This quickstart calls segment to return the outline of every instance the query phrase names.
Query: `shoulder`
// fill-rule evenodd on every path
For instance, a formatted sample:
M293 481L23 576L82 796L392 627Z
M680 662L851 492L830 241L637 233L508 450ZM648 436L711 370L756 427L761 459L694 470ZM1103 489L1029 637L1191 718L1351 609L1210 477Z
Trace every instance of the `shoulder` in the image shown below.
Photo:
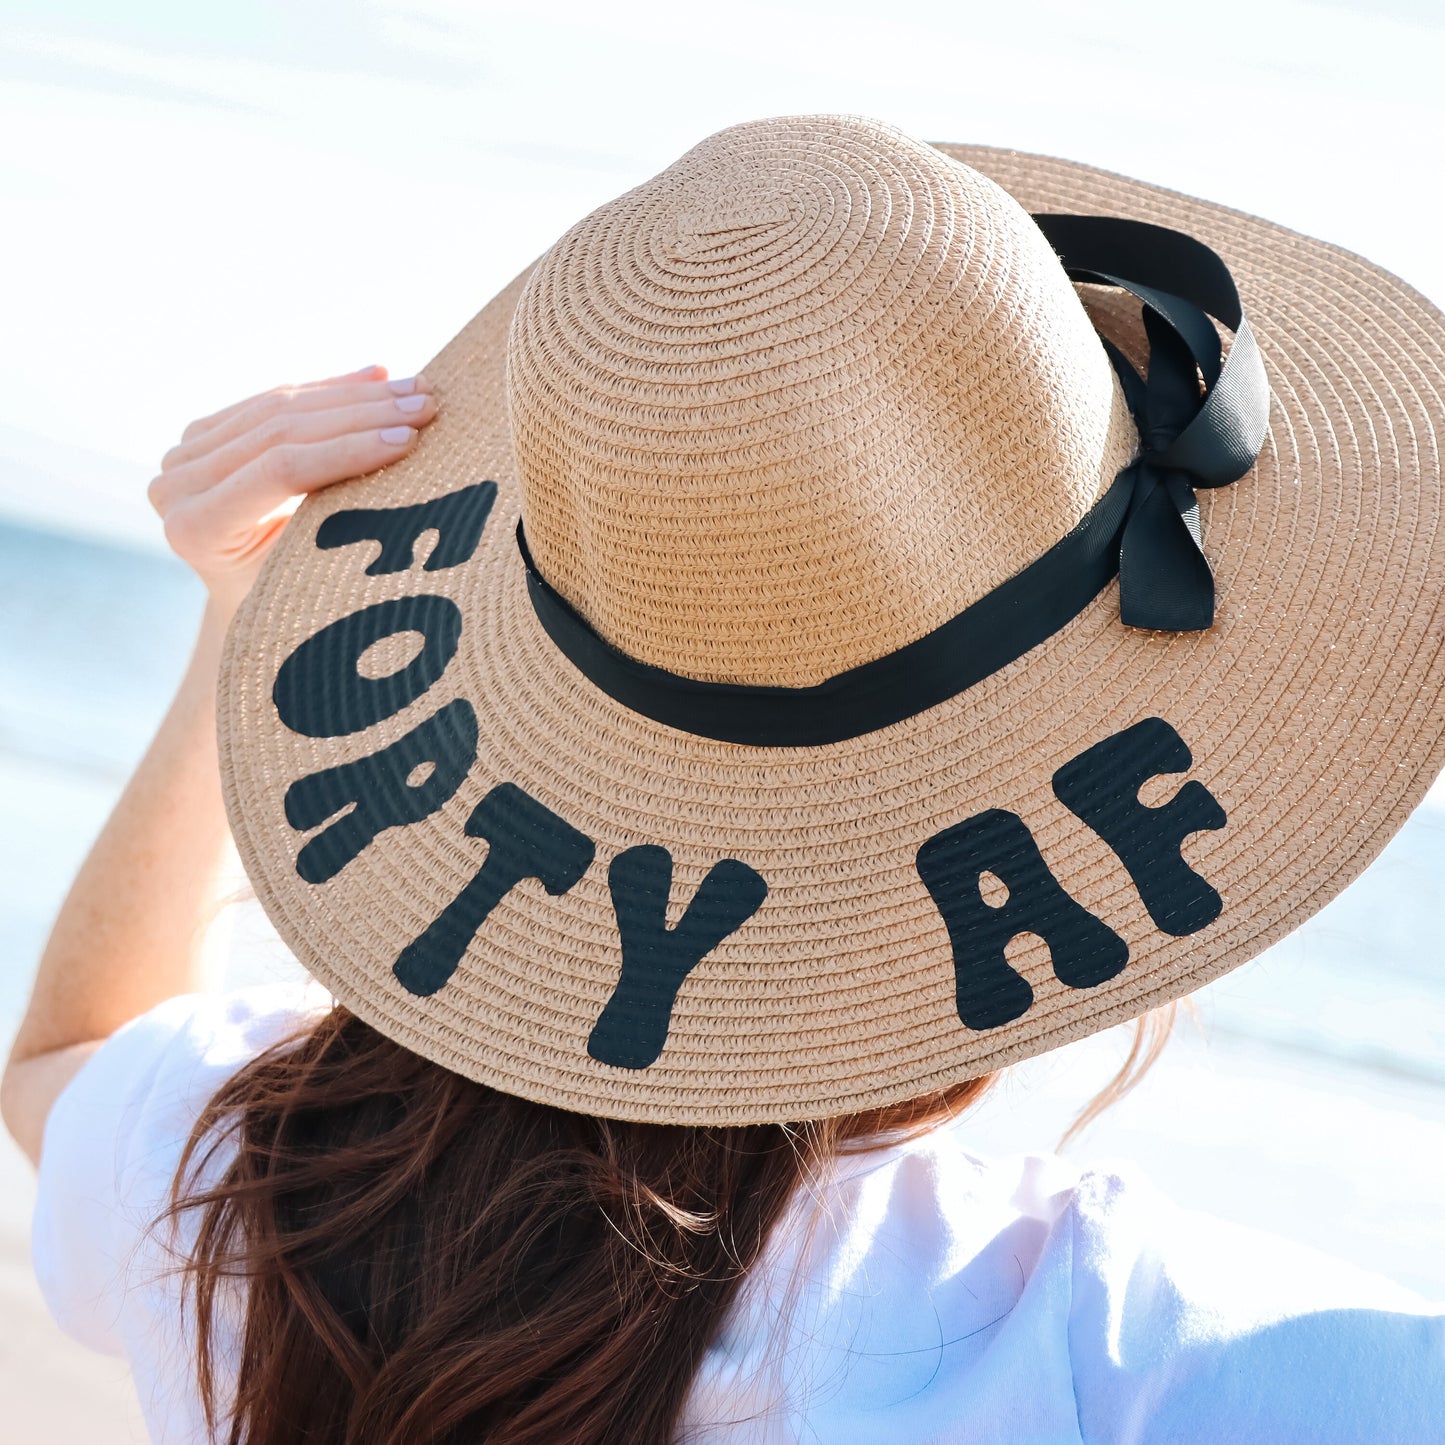
M1286 1238L1178 1206L1142 1179L1127 1172L1083 1172L1070 1202L1069 1352L1084 1439L1116 1439L1122 1430L1143 1442L1186 1438L1308 1440L1319 1444L1370 1439L1445 1441L1445 1308L1385 1279Z
M60 1138L94 1132L101 1118L127 1136L144 1124L164 1128L185 1118L193 1119L217 1088L239 1068L267 1048L300 1031L330 1006L329 994L308 980L260 985L234 991L188 994L170 998L122 1026L90 1057L56 1101L46 1126L41 1167L45 1172L45 1157Z
M100 1046L57 1097L45 1125L32 1234L33 1263L43 1293L61 1327L97 1349L116 1350L125 1286L134 1259L151 1246L150 1228L164 1206L184 1147L205 1104L233 1073L266 1049L302 1031L330 1008L330 997L319 985L306 981L173 997L126 1024ZM223 1167L224 1153L218 1150L213 1167Z
M1288 1238L1181 1206L1134 1170L1082 1170L1070 1201L1075 1286L1099 1290L1116 1312L1168 1297L1197 1317L1194 1328L1203 1329L1206 1315L1224 1330L1259 1325L1284 1316L1341 1305L1414 1311L1425 1307L1419 1296L1399 1285Z
M104 1043L86 1067L95 1076L159 1068L163 1072L194 1066L208 1071L229 1072L275 1043L300 1030L331 1006L331 996L316 982L306 979L260 984L236 990L193 993L171 997L123 1026Z
M944 1128L903 1143L846 1156L803 1187L774 1232L705 1358L689 1403L688 1424L695 1429L759 1416L788 1421L789 1438L817 1437L861 1442L948 1438L945 1422L969 1422L970 1439L1070 1439L1074 1414L1067 1349L1071 1213L1079 1199L1080 1171L1051 1157L982 1158L966 1149L960 1128Z
M1272 1440L1445 1439L1445 1324L1439 1311L1401 1288L1284 1240L1180 1208L1131 1169L1085 1168L1051 1156L984 1158L967 1150L965 1129L955 1126L903 1145L842 1160L835 1175L800 1195L775 1234L707 1358L692 1405L694 1419L730 1419L740 1399L754 1412L783 1413L837 1439L935 1438L941 1422L967 1420L976 1440L1081 1439L1085 1441ZM1441 1421L1438 1435L1400 1433L1423 1413Z
M308 981L263 984L233 991L174 996L127 1023L100 1046L57 1098L46 1125L40 1168L41 1189L64 1186L80 1155L104 1152L112 1159L118 1176L133 1184L156 1166L173 1163L196 1118L217 1089L240 1068L268 1048L304 1030L330 1007L330 996L318 984Z

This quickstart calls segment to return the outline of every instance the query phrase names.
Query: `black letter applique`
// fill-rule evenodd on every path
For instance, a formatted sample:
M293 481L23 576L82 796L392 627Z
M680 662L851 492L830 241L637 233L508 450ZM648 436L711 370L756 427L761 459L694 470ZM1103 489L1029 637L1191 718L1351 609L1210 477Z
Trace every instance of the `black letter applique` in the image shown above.
M303 846L296 860L296 871L307 883L325 883L353 860L385 829L414 823L436 811L454 795L475 759L478 737L476 717L468 701L456 699L379 752L302 777L290 786L283 802L288 823L299 831L312 829L341 813L337 820ZM427 764L430 770L414 785L408 779Z
M386 601L350 613L325 627L297 647L279 668L271 696L283 723L293 731L312 737L336 737L360 731L398 712L422 695L441 675L456 652L463 622L457 604L442 596L422 594ZM356 667L365 650L383 638L410 631L422 634L423 648L406 666L382 678L367 678Z
M504 896L523 879L536 877L553 896L566 892L584 875L596 851L592 840L515 785L506 782L490 790L473 811L463 831L469 836L488 840L488 853L476 875L423 933L399 955L393 967L396 978L413 994L424 997L435 993L448 982L481 925Z
M1219 893L1184 861L1179 847L1194 832L1224 828L1226 812L1204 785L1194 780L1184 784L1170 801L1158 807L1145 807L1137 799L1141 784L1154 775L1186 771L1193 763L1191 752L1175 729L1162 719L1150 717L1094 745L1054 773L1053 784L1057 797L1106 842L1127 869L1154 924L1167 935L1183 936L1199 931L1219 916L1223 906Z
M418 504L388 509L355 509L340 511L324 519L315 537L318 549L333 549L367 540L381 543L379 554L366 566L365 573L372 576L408 570L413 565L415 543L424 531L435 530L438 538L424 565L424 570L437 571L468 562L477 548L497 493L497 483L488 480Z
M589 1036L588 1053L601 1063L638 1070L653 1064L664 1049L677 992L688 975L703 957L746 922L760 907L768 891L763 877L738 859L722 858L707 874L675 928L669 930L665 922L674 865L668 849L657 845L638 845L617 854L609 868L609 885L621 940L620 980Z
M1048 944L1055 976L1073 988L1093 987L1116 975L1128 963L1128 947L1123 939L1074 900L1053 877L1025 823L1014 814L994 808L948 828L924 842L917 855L917 870L946 923L954 956L957 1012L965 1026L977 1030L996 1028L1023 1015L1034 1000L1029 982L1008 964L1004 947L1021 932L1035 933ZM984 900L979 880L986 870L1000 879L1010 891L1007 900L997 908Z

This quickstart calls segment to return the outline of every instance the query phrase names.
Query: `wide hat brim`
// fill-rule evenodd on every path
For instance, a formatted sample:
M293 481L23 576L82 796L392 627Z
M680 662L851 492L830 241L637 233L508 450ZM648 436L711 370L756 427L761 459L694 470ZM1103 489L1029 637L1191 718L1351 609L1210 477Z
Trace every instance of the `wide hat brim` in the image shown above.
M1232 210L1067 161L950 144L939 148L993 179L1030 211L1118 215L1187 231L1215 249L1231 267L1263 356L1273 397L1269 432L1255 469L1236 485L1201 496L1204 544L1218 583L1217 624L1206 633L1147 633L1122 626L1112 585L1059 633L960 695L889 727L825 747L759 748L694 737L629 711L586 680L546 636L530 605L514 532L520 510L503 384L507 331L525 276L492 300L428 367L442 410L404 462L308 499L288 526L229 632L219 691L219 732L225 796L239 851L267 913L300 962L346 1006L397 1042L465 1076L536 1101L604 1116L709 1125L828 1117L917 1097L1073 1040L1186 994L1262 951L1326 904L1373 860L1445 764L1445 551L1440 544L1445 317L1405 284L1352 254ZM1066 893L1128 942L1128 964L1093 988L1060 982L1043 939L1021 932L1007 961L1033 988L1032 1006L1002 1027L971 1029L960 1020L949 931L917 868L925 840L988 809L1016 815ZM679 989L661 1055L647 1067L616 1067L588 1054L589 1036L618 983L621 954L607 865L639 843L666 847L674 865L667 924L673 926L718 859L740 858L767 881L763 906L692 969ZM1121 857L1055 795L1054 773L1095 744L1151 717L1166 721L1193 754L1189 770L1146 783L1140 801L1156 806L1197 780L1225 810L1226 825L1187 837L1182 857L1223 899L1215 920L1182 937L1156 927ZM301 642L355 609L417 591L452 597L465 620L457 655L426 696L350 736L314 739L284 727L271 697L279 667ZM386 831L329 882L306 883L295 867L306 834L288 824L283 799L296 779L378 751L456 696L476 710L477 760L456 795L429 818ZM489 844L463 831L480 798L510 782L596 843L595 858L577 883L556 895L526 878L496 903L446 986L420 997L398 983L393 963L477 874ZM367 575L368 547L317 548L317 527L339 509L417 504L486 478L499 486L479 547L464 567Z

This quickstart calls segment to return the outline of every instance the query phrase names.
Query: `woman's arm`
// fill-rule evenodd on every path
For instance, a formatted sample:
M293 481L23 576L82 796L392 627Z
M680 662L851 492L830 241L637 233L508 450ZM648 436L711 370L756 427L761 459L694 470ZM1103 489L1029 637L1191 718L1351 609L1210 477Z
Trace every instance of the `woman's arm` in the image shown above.
M45 1119L54 1100L85 1060L114 1029L169 997L201 987L197 958L229 835L219 785L215 730L215 693L220 652L229 620L254 579L262 559L302 496L340 480L369 472L406 453L437 407L423 378L388 383L384 369L372 368L350 376L254 397L191 425L149 489L171 545L202 577L209 595L190 665L158 732L72 885L44 951L29 1004L0 1084L0 1104L6 1125L32 1161L38 1162Z

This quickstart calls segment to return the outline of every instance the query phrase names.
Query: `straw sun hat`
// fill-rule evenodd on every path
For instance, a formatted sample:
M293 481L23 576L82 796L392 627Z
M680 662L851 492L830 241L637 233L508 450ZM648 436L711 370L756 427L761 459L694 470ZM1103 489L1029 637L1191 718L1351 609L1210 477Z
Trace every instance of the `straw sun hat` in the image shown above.
M1412 289L1358 257L1243 214L1070 162L977 147L923 145L871 120L806 116L729 128L580 223L477 315L427 368L444 406L405 461L309 499L287 529L230 632L219 694L222 775L239 850L270 917L307 970L385 1035L459 1073L534 1100L615 1117L695 1125L822 1117L917 1096L1121 1021L1207 983L1299 925L1365 869L1445 764L1440 447L1445 321Z

